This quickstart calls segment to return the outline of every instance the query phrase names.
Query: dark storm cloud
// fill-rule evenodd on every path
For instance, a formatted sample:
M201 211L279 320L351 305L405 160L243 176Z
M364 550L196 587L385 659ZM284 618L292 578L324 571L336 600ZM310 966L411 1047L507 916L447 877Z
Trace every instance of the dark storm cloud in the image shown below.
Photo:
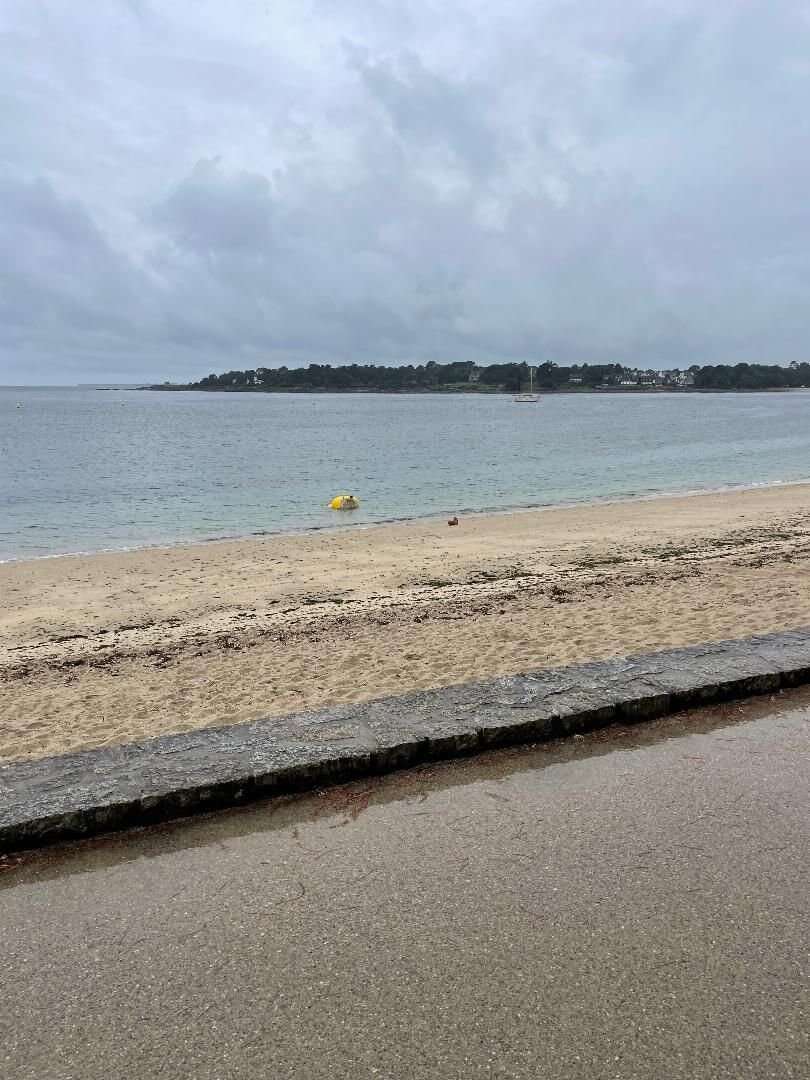
M805 5L783 1L699 3L695 0L465 3L252 2L122 0L103 5L8 0L0 16L0 382L185 377L239 364L450 359L621 360L647 364L806 359L810 158L810 22Z

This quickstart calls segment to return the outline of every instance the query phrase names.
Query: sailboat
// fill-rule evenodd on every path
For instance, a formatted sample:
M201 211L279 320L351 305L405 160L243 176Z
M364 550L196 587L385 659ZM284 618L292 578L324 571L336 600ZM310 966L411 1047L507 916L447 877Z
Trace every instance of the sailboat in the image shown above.
M529 370L529 393L519 393L514 396L514 401L518 403L538 403L540 399L539 395L533 392L533 369L530 365Z

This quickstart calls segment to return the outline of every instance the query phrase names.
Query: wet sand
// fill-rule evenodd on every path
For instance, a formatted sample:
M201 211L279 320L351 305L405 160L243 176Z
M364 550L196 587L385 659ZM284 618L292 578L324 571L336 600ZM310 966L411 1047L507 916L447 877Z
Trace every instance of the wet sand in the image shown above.
M0 564L0 759L34 757L301 710L551 666L795 627L810 622L810 484L464 518L456 529L434 520L347 530Z

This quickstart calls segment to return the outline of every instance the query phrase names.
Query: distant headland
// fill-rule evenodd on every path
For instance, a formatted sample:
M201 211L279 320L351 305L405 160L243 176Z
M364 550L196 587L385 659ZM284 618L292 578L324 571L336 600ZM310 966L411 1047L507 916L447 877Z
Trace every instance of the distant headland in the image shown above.
M505 363L486 365L463 362L441 364L432 361L418 366L347 365L343 366L312 364L305 368L255 368L208 375L198 381L184 384L170 383L140 387L148 390L254 392L438 393L516 393L528 387L530 366L526 363ZM785 390L810 387L810 364L794 362L788 366L751 364L692 366L687 369L658 370L630 368L618 364L563 366L548 362L532 367L534 389L543 392L579 393L583 392L730 391Z

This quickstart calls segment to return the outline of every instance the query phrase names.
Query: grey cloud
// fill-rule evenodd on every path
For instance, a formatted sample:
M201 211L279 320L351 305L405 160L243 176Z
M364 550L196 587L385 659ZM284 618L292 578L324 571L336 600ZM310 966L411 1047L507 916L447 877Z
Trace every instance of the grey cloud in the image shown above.
M404 51L395 60L370 58L367 52L348 43L346 52L349 61L357 70L370 95L381 104L397 133L405 143L414 140L448 148L466 165L476 171L487 172L495 168L503 150L498 144L502 141L498 127L487 122L489 93L486 86L453 81L428 70L418 56Z
M154 224L162 228L180 245L199 252L236 251L247 252L264 249L270 242L272 204L270 184L266 177L246 172L230 175L221 170L218 160L202 160L197 163L190 176L181 181L161 204L154 208L152 218Z
M316 0L306 12L293 0L267 5L241 0L234 8L208 0L164 6L137 0L87 7L58 0L35 6L9 0L0 26L0 381L197 376L212 368L267 363L519 358L667 363L803 359L810 321L807 302L810 161L810 21L803 6L785 1L707 4L692 0L598 0L484 3L420 0L374 5Z
M96 333L115 328L120 332L136 332L136 319L144 312L139 298L146 292L141 274L126 258L113 251L83 205L60 197L47 181L17 182L0 180L0 262L3 285L0 295L0 323L3 328L28 326L32 337L84 332Z

